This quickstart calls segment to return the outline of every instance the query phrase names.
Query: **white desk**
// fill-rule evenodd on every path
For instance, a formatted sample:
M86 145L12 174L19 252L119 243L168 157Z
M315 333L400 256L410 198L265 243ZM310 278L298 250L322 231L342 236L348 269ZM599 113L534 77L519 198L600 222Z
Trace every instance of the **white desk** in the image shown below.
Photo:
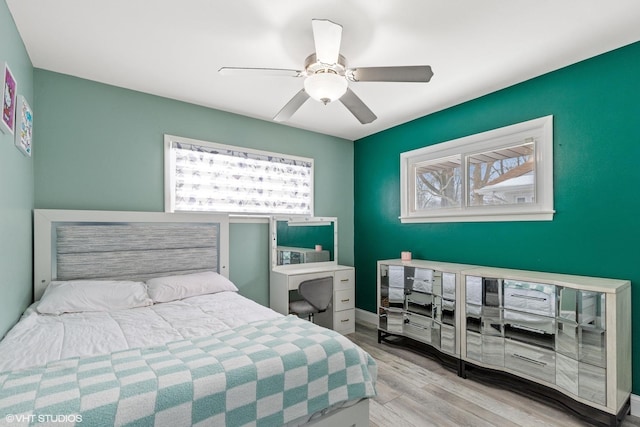
M330 276L334 278L334 286L333 299L330 309L323 313L319 313L314 316L315 323L334 330L343 334L355 333L355 268L333 264L329 265L322 263L322 265L304 264L279 266L272 269L270 277L270 308L285 315L289 313L289 299L290 291L296 291L300 283L306 280Z

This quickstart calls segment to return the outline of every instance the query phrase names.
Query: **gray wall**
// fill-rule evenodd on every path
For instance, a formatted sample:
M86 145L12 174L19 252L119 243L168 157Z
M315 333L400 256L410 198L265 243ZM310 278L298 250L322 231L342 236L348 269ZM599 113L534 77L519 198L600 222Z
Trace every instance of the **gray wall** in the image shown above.
M15 323L32 298L32 210L34 201L33 158L24 156L15 146L13 135L0 132L0 338ZM4 1L0 1L0 68L4 73L4 62L8 63L18 83L18 94L25 96L30 106L34 108L33 85L33 68L9 11ZM37 116L34 115L34 156L36 156L38 137Z
M34 71L35 111L39 136L35 166L35 208L58 209L160 211L164 210L163 151L163 134L169 134L202 140L314 158L315 162L315 215L320 216L337 216L339 223L339 262L353 266L353 142L263 121L37 69ZM268 304L268 224L235 223L231 225L230 275L243 294L263 304Z

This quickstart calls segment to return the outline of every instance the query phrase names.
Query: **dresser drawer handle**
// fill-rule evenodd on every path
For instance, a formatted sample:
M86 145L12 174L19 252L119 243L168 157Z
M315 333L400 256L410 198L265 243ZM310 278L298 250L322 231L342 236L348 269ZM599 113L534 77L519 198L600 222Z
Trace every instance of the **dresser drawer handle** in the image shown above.
M350 299L342 299L341 302L344 303L345 303L350 301Z
M346 279L341 279L341 282L347 282L351 279L348 278L344 278Z
M528 299L528 300L541 301L547 301L547 298L542 297L538 297L527 295L512 293L508 295L515 298Z
M547 363L543 362L520 355L516 353L515 353L511 355L513 356L511 357L517 358L521 360L535 364L539 366L547 367Z
M350 319L342 319L341 322L344 323L345 323L350 321Z

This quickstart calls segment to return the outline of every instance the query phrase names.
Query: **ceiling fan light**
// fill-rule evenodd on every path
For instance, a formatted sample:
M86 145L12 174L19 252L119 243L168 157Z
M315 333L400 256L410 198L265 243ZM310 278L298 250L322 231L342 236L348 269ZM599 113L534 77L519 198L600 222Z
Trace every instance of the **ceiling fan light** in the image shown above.
M337 100L346 92L348 84L347 80L339 74L327 72L313 74L307 77L304 82L304 89L310 97L325 104Z

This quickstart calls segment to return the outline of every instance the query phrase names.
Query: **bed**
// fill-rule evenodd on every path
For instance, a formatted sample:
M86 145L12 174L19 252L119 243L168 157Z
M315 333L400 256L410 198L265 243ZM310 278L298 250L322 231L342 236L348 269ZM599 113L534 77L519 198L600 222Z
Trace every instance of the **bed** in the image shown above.
M368 399L375 394L376 361L344 336L293 316L284 316L239 295L234 284L228 280L228 218L221 215L91 211L34 210L34 302L0 343L0 425L62 424L67 425L112 425L315 426L368 426Z

